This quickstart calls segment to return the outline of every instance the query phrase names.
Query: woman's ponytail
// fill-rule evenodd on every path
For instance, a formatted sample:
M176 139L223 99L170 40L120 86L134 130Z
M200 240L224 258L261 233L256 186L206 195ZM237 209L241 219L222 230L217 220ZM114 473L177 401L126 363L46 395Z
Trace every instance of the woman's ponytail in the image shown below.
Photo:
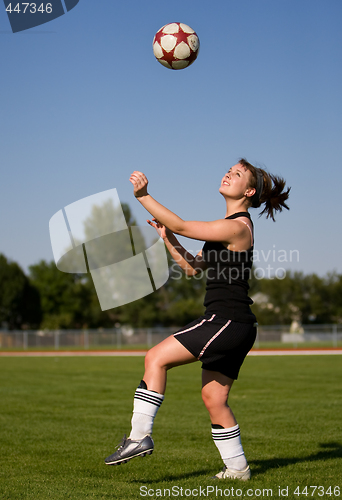
M256 192L251 199L251 206L257 208L264 204L265 205L259 216L266 214L266 218L271 218L275 221L274 213L278 211L281 212L285 207L288 211L289 208L285 201L289 198L290 188L285 189L286 183L284 179L278 176L271 174L260 168L256 168L244 159L242 158L238 162L252 173L252 178L251 187L255 188Z

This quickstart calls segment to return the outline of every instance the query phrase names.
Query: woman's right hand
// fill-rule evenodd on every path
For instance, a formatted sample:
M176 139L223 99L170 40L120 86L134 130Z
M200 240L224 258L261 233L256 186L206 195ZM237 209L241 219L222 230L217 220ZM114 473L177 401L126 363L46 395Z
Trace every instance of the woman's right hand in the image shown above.
M168 229L155 218L153 218L151 222L151 220L147 220L147 223L156 229L160 237L164 240L167 238L167 234L169 231Z
M149 193L147 191L148 181L144 173L138 171L134 171L131 175L129 181L133 184L134 188L134 196L137 198L145 196Z

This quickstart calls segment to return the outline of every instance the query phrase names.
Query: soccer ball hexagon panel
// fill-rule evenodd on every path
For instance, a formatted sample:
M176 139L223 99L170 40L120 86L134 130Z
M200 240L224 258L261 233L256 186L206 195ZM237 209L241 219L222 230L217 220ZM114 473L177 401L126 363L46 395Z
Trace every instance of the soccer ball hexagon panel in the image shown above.
M170 69L177 70L186 68L196 60L199 50L200 45L198 36L192 28L183 23L170 23L159 29L153 40L153 51L156 58L162 65Z

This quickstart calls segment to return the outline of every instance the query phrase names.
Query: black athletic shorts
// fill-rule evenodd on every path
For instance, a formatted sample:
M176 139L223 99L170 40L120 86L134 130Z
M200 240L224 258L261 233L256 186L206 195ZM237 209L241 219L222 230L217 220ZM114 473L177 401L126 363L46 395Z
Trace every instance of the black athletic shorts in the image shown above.
M207 314L193 321L174 334L174 337L194 356L202 362L202 368L208 370L217 371L233 379L237 379L240 368L246 356L254 344L256 336L256 324L242 323L230 320L220 317L215 314Z

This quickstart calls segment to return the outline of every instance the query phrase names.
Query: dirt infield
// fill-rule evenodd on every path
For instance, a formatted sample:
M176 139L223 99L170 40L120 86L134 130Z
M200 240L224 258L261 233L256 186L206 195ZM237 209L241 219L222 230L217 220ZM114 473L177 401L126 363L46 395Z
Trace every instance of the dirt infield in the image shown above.
M147 351L146 350L140 351L131 351L109 350L107 351L4 351L0 352L0 357L57 357L62 356L66 357L77 356L145 356ZM249 356L277 356L300 355L342 355L342 348L330 348L302 349L295 349L254 349L248 353Z

